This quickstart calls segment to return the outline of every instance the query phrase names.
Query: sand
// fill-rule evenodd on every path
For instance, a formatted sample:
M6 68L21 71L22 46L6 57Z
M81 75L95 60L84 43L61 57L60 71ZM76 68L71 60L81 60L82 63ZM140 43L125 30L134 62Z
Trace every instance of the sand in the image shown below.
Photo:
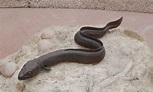
M73 38L75 34L81 26L52 26L54 27L49 27L42 30L30 38L27 44L26 44L17 52L1 60L0 59L0 64L8 61L15 62L19 68L14 74L11 78L6 78L0 75L0 92L153 92L152 85L153 87L153 74L152 70L153 70L151 63L153 60L153 55L151 50L148 45L141 36L134 32L128 29L122 28L115 29L110 32L100 39L103 43L106 50L106 55L104 59L99 63L95 65L90 64L88 65L84 64L72 63L62 63L50 68L52 70L49 72L42 71L38 76L26 81L19 81L17 78L19 72L22 67L27 61L35 58L45 54L46 53L54 51L59 49L76 48L83 48L75 43ZM41 34L46 31L54 31L54 34L52 38L48 39L51 44L51 48L47 51L41 51L38 46L38 43L41 39Z

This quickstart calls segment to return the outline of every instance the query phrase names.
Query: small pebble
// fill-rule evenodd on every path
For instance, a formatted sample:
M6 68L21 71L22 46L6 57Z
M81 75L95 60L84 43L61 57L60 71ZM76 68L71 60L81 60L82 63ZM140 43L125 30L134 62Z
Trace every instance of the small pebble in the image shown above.
M86 75L87 87L86 88L87 92L92 92L94 84L93 74L92 76L92 74L88 74Z
M107 75L109 76L113 76L120 72L121 70L119 68L115 67L110 67L107 71Z
M122 54L123 55L130 55L128 54L132 53L131 49L129 49L124 46L122 46L120 50L120 51Z
M70 86L69 91L67 92L86 92L85 89L80 86L76 85L74 86Z
M43 33L42 32L41 37L43 39L49 39L53 37L54 33L53 31L47 31Z
M43 39L38 42L38 47L39 51L44 52L49 51L49 50L52 46L50 42L50 41L47 40L47 39Z
M16 88L17 88L19 92L23 92L25 89L26 88L24 84L18 83L17 85L16 83Z
M140 65L136 67L136 71L138 72L136 72L138 76L142 77L146 74L147 70L146 66L142 64L140 64Z
M153 68L151 66L151 69L150 67L147 75L151 83L153 84Z
M0 67L0 71L3 76L7 78L12 77L15 72L17 69L17 65L13 62L9 62L2 64Z

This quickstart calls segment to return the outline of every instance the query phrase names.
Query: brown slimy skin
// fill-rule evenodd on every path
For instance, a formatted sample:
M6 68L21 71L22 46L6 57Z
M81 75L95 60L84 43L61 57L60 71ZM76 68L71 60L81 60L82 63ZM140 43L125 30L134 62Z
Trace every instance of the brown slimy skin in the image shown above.
M110 29L118 27L121 23L123 18L121 16L121 18L115 21L109 22L106 26L102 28L90 27L82 27L75 35L74 39L76 43L90 49L69 49L59 50L46 54L35 59L29 61L24 65L19 74L18 77L19 80L24 80L35 77L37 75L41 72L42 69L44 69L48 71L50 70L50 67L62 62L73 62L85 64L96 64L102 61L105 55L105 50L103 44L100 40L96 39L97 38L103 37L109 30Z

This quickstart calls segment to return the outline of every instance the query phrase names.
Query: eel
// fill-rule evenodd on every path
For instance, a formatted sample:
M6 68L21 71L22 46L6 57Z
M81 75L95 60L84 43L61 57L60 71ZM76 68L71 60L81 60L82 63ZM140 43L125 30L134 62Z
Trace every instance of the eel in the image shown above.
M117 27L121 24L123 17L122 17L117 20L109 22L102 28L101 28L86 26L83 27L75 34L74 39L76 43L87 48L88 49L65 49L57 50L41 56L32 60L29 60L22 68L18 75L18 80L24 80L35 77L36 76L43 70L49 71L51 70L50 67L62 62L73 62L85 64L96 64L102 61L105 56L105 49L102 42L96 38L98 38L103 37L109 30Z

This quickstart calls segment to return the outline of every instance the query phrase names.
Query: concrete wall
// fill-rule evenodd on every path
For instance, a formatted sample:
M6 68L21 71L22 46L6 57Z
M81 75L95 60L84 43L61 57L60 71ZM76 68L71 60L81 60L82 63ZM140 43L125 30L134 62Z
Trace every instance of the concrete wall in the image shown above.
M43 8L41 7L45 8L49 7L50 8L72 8L72 9L76 8L79 9L77 8L86 9L96 9L109 10L126 11L144 12L149 13L153 13L153 0L0 0L0 7L2 8L6 7L5 8L15 7L32 8Z

